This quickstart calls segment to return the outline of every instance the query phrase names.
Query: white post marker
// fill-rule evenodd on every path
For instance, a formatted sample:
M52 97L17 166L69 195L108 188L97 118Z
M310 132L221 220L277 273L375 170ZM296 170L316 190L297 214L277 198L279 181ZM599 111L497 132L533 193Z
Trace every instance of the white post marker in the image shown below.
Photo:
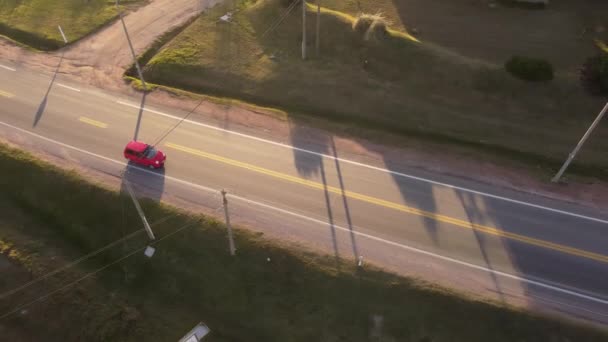
M58 25L58 28L61 35L63 39L65 44L69 43L68 42L68 41L60 25Z
M149 258L150 258L154 255L155 251L155 248L151 246L147 246L143 254Z
M202 322L201 322L196 326L189 332L183 337L178 341L180 342L200 342L204 337L210 333L210 329Z

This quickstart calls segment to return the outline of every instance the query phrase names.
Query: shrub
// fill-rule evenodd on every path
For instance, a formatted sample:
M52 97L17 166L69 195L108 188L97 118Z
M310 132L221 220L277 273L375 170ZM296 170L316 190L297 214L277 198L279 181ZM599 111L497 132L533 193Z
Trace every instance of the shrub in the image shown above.
M548 6L548 1L541 1L535 0L537 1L525 0L499 0L499 4L500 3L508 7L513 7L520 8L537 10L538 9L544 9Z
M358 15L352 26L354 31L362 37L367 40L374 39L380 39L384 37L388 32L388 23L384 17L380 14L367 14L363 13Z
M604 93L608 93L608 55L603 55L601 59L599 77L600 75L600 82L602 90Z
M529 81L548 81L553 79L554 75L553 67L548 61L541 59L519 56L512 56L505 64L505 69L514 76L521 79Z
M580 77L583 87L593 94L597 95L604 94L608 94L608 54L601 54L596 56L587 59L587 60L580 69Z

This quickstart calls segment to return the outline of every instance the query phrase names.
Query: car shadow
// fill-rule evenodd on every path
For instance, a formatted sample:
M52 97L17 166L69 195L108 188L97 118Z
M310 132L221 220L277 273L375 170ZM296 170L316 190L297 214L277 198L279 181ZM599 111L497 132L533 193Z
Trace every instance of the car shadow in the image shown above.
M144 168L133 163L130 161L122 172L121 193L128 196L127 183L129 183L138 198L146 198L158 202L162 200L165 188L165 168L155 169L150 169Z

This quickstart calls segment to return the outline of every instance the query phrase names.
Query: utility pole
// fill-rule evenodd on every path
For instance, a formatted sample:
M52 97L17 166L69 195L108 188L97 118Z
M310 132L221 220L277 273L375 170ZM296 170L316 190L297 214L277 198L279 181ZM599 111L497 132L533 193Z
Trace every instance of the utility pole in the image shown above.
M305 60L307 56L306 47L306 2L305 0L301 0L302 4L302 59Z
M140 79L144 88L144 92L148 89L144 79L143 74L138 61L130 39L126 25L123 18L123 14L122 11L119 15L128 43L134 62Z
M226 191L222 188L221 192L224 210L226 223L228 232L229 246L230 253L233 257L235 254L235 246L233 236L232 228L230 222L229 214L228 209L228 203L226 195Z
M154 234L146 218L142 209L132 188L130 182L126 178L126 174L128 171L127 169L123 175L123 181L128 192L142 221L145 229L150 239L151 240L155 240Z
M321 14L320 5L320 1L322 0L316 0L317 4L317 11L316 30L316 42L315 40L316 48L316 53L317 57L319 56L320 52L320 12Z
M558 182L570 164L571 163L582 146L586 141L592 132L599 123L604 115L608 110L608 104L607 102L602 110L591 125L584 135L574 149L569 155L567 159L557 174L553 177L552 182Z

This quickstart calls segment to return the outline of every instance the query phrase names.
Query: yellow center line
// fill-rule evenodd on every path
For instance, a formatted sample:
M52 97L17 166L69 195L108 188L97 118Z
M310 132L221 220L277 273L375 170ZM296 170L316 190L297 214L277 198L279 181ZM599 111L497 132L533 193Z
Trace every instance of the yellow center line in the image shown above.
M15 96L14 94L4 91L0 90L0 96L7 97L7 98L11 98Z
M81 117L80 116L79 121L85 123L101 128L107 128L108 126L108 125L102 122L91 119L85 117Z
M472 223L468 221L426 211L366 195L346 190L344 193L347 197L369 203L407 213L454 225L463 228L475 230L488 234L507 238L528 244L598 261L608 264L608 256L563 245L504 231L498 228ZM340 195L342 195L342 190L333 186L329 186L313 181L267 169L246 163L209 153L168 142L165 145L170 148L201 157L273 177L279 179L316 189L323 190Z

